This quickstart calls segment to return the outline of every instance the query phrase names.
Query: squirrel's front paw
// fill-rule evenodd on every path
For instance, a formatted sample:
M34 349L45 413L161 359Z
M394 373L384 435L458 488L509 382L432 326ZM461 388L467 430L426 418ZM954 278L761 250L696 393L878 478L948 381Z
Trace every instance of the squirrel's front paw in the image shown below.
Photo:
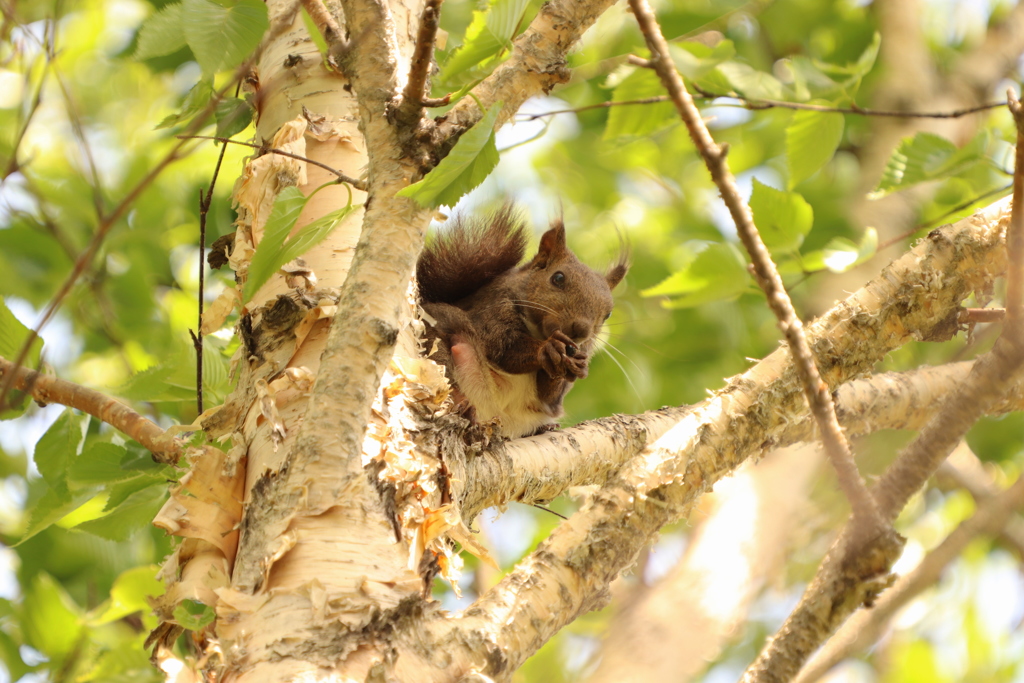
M564 365L564 360L567 359L566 352L566 342L559 339L558 336L565 337L569 344L572 344L571 340L560 332L556 332L541 346L538 352L538 360L542 369L552 378L555 379L564 377L566 373L566 369Z

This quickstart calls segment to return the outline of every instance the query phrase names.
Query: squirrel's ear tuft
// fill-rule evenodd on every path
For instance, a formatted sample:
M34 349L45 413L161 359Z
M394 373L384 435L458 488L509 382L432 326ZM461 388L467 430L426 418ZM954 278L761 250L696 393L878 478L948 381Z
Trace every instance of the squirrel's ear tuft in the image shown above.
M622 238L620 232L620 252L615 264L609 269L605 277L610 289L614 289L622 280L628 271L630 258L630 251L628 243Z
M549 262L561 258L567 251L566 238L564 224L560 218L553 223L551 228L542 235L537 255L530 264L541 269L546 268Z

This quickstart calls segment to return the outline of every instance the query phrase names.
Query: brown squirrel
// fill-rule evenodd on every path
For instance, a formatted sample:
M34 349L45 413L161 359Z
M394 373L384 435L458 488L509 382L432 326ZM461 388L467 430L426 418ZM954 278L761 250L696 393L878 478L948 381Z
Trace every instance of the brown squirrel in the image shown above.
M458 218L453 226L427 246L416 264L421 306L428 318L426 340L429 357L446 367L448 376L480 422L499 417L503 435L513 438L548 430L563 413L562 400L576 379L585 378L598 333L613 309L612 289L624 278L628 268L625 251L604 276L580 262L566 244L564 224L558 219L542 237L537 255L521 266L528 240L523 222L513 206L507 205L487 220Z

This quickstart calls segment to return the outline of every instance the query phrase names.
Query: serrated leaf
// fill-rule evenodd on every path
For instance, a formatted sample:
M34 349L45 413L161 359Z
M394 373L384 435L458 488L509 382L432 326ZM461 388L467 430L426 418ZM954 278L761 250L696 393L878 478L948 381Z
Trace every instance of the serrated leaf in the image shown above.
M63 589L49 574L39 573L30 584L24 598L21 623L26 642L51 660L51 665L64 660L77 646L83 626L79 608Z
M111 512L139 493L148 489L156 489L158 493L166 491L167 477L154 473L144 473L116 484L109 488L107 500L102 512Z
M139 31L135 59L142 60L171 54L187 45L183 29L182 16L182 6L180 2L165 6L145 20Z
M620 137L644 137L670 125L681 123L672 102L650 104L617 106L611 108L603 136L606 141ZM627 77L612 91L612 102L624 102L666 95L666 91L655 73L648 69L638 69Z
M294 227L307 199L297 187L286 187L278 193L264 229L264 235L257 246L249 267L248 278L243 288L243 300L247 302L282 264L275 264L276 258L288 235Z
M215 616L214 610L209 606L194 600L184 600L174 607L173 614L174 620L181 626L189 630L199 630L212 622Z
M216 135L219 137L230 138L246 129L252 121L253 113L252 107L246 100L239 98L225 98L218 103L215 113L217 124L217 130Z
M5 304L4 299L0 297L0 355L6 359L12 361L16 358L23 344L30 334L30 330L18 320ZM37 337L33 342L32 347L24 362L26 367L37 367L39 360L39 356L42 346L42 340Z
M122 462L127 457L127 449L111 443L100 442L93 444L84 450L81 455L75 458L68 472L69 483L72 488L120 481L137 476L137 472L123 469Z
M18 546L54 524L83 505L95 495L95 491L78 491L73 493L66 488L59 492L49 489L36 502L28 512L29 521L24 533L14 546Z
M167 116L155 127L159 130L189 121L206 107L212 98L214 93L211 81L203 79L191 88L178 112Z
M733 61L727 61L717 66L715 71L725 77L734 91L744 97L750 99L762 99L781 100L788 99L787 89L779 80L769 73L758 70L744 63Z
M698 254L688 265L659 284L641 292L642 296L667 296L672 298L662 304L668 308L685 308L713 302L734 299L748 290L750 286L750 277L747 271L746 262L736 246L731 243L719 243L710 245Z
M464 73L481 64L504 49L511 47L511 42L530 0L493 0L487 10L474 12L472 20L465 33L465 43L453 51L442 67L438 79L442 83L450 83Z
M878 186L871 194L871 198L879 198L895 190L901 190L921 182L946 178L962 173L979 163L989 163L985 154L990 138L990 133L982 131L960 150L949 140L933 133L922 132L903 140L889 159Z
M789 171L788 188L792 189L815 173L832 158L842 139L844 127L844 118L842 114L807 111L796 111L786 129L786 155Z
M735 47L731 40L722 40L714 46L710 47L698 42L686 42L682 44L669 44L670 55L680 74L689 79L694 80L701 78L720 64L735 57Z
M757 227L763 241L770 251L783 253L794 251L799 248L813 224L813 209L800 194L779 191L754 179L750 207Z
M268 14L265 4L259 0L239 0L229 6L207 0L183 0L182 25L186 40L197 60L205 76L209 77L220 71L236 67L252 53L258 45L269 25Z
M67 473L78 452L89 422L89 415L77 415L69 408L63 412L38 441L35 447L33 459L41 475L51 489L61 492L67 489Z
M81 523L72 528L115 541L125 541L138 531L147 526L162 506L167 494L165 487L150 485L130 496L113 510L104 516Z
M155 577L160 568L154 565L132 568L124 572L115 580L110 593L110 599L93 612L94 616L88 620L91 625L102 625L140 611L147 612L151 609L147 597L163 595L166 585Z
M494 125L503 106L503 102L496 102L475 125L461 136L449 154L420 181L401 190L396 195L415 199L421 206L433 208L443 205L454 206L461 197L479 185L499 162L499 155L495 144Z

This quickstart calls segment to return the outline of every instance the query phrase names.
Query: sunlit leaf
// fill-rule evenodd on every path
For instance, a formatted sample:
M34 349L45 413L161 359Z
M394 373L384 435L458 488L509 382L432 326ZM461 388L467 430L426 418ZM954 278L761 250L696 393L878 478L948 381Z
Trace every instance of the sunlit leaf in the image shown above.
M162 595L165 591L165 583L156 578L159 567L155 565L148 565L126 570L116 579L110 593L110 599L104 603L90 620L90 624L101 625L140 611L148 612L151 608L147 598Z
M246 100L239 98L225 98L218 103L215 113L217 124L217 129L216 133L218 137L230 138L246 129L252 121L253 113L252 107Z
M150 522L159 510L167 496L167 487L154 483L133 494L106 515L79 524L73 528L111 540L118 541L128 540L135 532L149 526Z
M77 455L90 419L88 415L78 415L68 407L37 442L34 454L34 461L40 473L51 489L58 491L66 491L68 470Z
M496 55L503 49L511 46L511 41L529 3L529 0L493 0L486 10L474 12L472 22L466 30L464 44L453 51L442 67L438 79L441 83L448 83L455 80L465 72Z
M307 199L297 187L286 187L278 193L264 229L264 234L257 247L250 264L247 280L243 288L243 298L247 302L279 267L284 262L278 262L277 257L287 237L295 225Z
M640 104L616 106L610 109L603 137L607 140L622 137L637 137L646 136L670 125L679 124L680 120L671 101L649 104ZM657 75L650 69L638 69L623 80L612 92L612 102L625 102L665 96L666 92Z
M145 20L139 31L135 58L141 60L171 54L187 45L182 20L182 2L165 6Z
M22 612L22 626L27 643L53 661L62 661L74 651L83 628L81 616L79 608L61 586L55 582L49 574L41 573L36 576L26 590Z
M960 174L980 163L989 163L985 154L991 135L986 131L982 131L963 147L959 148L949 140L933 133L922 132L903 140L889 159L878 186L871 195L877 199L895 190L901 190L921 182L946 178Z
M179 111L164 118L155 128L160 129L167 128L190 120L207 106L212 98L214 93L211 80L202 79L190 90Z
M788 252L798 249L813 225L813 209L799 193L783 192L754 180L750 205L756 226L765 245L773 252Z
M304 7L301 10L302 18L308 34L318 49L322 56L326 56L328 52L328 46L322 34Z
M435 208L442 205L454 206L461 197L479 185L499 162L499 155L495 145L494 126L504 103L496 102L475 125L461 136L449 154L421 180L399 191L398 195L414 199L422 206Z
M213 621L215 614L212 608L209 606L194 600L184 600L175 607L173 612L173 616L176 622L183 627L189 630L197 630L201 629Z
M844 127L844 118L842 114L807 111L796 111L786 129L786 158L789 171L788 188L792 189L814 174L832 158L842 139Z
M237 66L255 50L269 25L266 5L259 0L240 0L228 6L209 0L183 0L182 25L186 40L206 76L211 76L219 71Z
M823 249L800 256L800 262L804 270L808 272L814 272L826 269L837 273L846 271L866 261L876 254L878 242L877 230L869 227L865 230L860 243L856 244L849 239L840 237L834 238Z
M719 243L706 246L688 265L659 284L641 292L644 297L661 296L671 297L662 304L669 308L685 308L713 302L734 299L750 289L751 281L744 258L733 243Z

